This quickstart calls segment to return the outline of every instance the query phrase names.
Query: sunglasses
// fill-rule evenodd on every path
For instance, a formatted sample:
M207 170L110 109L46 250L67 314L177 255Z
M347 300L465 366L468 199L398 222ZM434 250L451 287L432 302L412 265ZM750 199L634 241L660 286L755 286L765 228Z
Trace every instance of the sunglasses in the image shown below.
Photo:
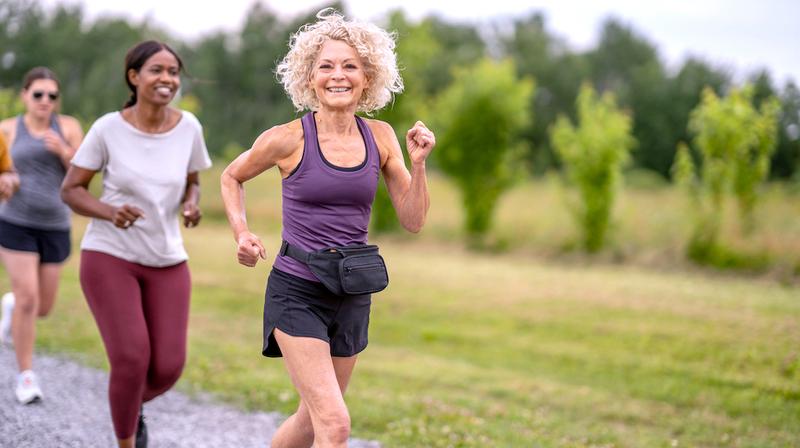
M45 95L46 94L48 98L49 98L51 102L55 102L59 97L59 92L51 92L37 91L33 91L32 94L33 99L37 101L41 101Z

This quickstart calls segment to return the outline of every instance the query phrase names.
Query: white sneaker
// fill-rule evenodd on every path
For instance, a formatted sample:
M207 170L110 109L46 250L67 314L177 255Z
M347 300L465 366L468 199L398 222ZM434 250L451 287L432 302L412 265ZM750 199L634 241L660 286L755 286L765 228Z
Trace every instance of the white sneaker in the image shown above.
M16 390L15 390L18 401L22 404L29 404L43 398L43 395L38 383L38 380L35 374L32 370L26 370L18 374Z
M1 315L0 316L0 343L11 344L12 340L11 328L12 322L12 317L15 300L13 293L9 292L2 296L2 300L0 306Z

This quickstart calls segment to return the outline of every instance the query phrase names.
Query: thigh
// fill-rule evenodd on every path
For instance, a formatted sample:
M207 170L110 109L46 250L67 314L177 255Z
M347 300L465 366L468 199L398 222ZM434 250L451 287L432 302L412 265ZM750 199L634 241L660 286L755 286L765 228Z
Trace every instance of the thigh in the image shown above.
M330 354L330 348L327 342L311 337L295 337L276 329L274 332L278 345L280 345L286 367L293 383L298 391L303 402L314 420L319 417L334 414L343 410L346 412L340 381L346 386L352 371L352 363L347 369L347 363L337 362L342 370L340 379L334 366L334 362Z
M0 249L0 255L10 280L12 291L25 296L38 297L39 291L39 255L35 252L12 250L2 247Z
M332 361L334 368L338 385L343 396L349 384L357 359L357 355L354 356L346 357L332 357Z
M177 355L185 352L191 290L191 283L190 274L187 263L183 262L175 266L160 268L144 268L142 276L142 297L143 309L151 341L153 355L158 357L158 352L162 352L168 355L173 353Z
M80 270L80 282L86 299L93 314L110 357L114 354L126 355L141 354L149 355L149 339L145 322L139 283L132 269L132 264L110 255L92 251L83 251L81 255Z

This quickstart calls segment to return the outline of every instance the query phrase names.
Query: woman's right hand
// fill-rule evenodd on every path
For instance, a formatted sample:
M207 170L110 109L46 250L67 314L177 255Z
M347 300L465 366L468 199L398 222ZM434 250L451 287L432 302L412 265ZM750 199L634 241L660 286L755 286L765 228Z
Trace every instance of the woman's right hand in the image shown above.
M19 178L16 173L10 172L4 172L0 174L0 201L9 199L18 189L19 185Z
M240 234L237 239L238 248L237 249L237 259L240 264L250 267L254 267L258 263L259 258L266 259L266 251L259 237L246 230Z
M118 228L127 229L137 220L144 217L143 211L137 207L127 204L122 205L122 206L114 208L110 221Z

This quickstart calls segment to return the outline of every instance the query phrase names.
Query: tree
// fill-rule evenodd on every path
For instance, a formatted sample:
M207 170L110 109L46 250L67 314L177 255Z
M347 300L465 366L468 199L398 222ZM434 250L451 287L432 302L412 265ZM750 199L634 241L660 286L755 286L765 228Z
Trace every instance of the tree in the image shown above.
M520 155L521 143L517 134L529 120L529 100L535 89L533 79L517 79L514 63L509 60L499 62L485 59L474 66L455 71L455 80L439 97L435 106L438 145L434 153L443 171L455 180L461 192L466 213L464 226L471 243L479 244L491 226L492 217L498 198L511 184L515 165L511 159Z
M394 98L393 102L377 113L375 118L391 123L402 146L405 141L405 134L418 119L425 119L426 113L430 106L430 96L425 93L431 89L425 74L434 65L441 60L444 50L434 36L430 22L411 24L400 10L390 13L388 29L397 33L397 45L396 49L398 64L402 71L404 86L404 92ZM401 229L394 208L385 186L381 182L373 204L371 222L371 230L377 233L395 231Z
M389 122L394 128L401 143L405 142L405 132L418 120L427 120L432 101L452 80L454 67L470 66L482 57L485 51L485 45L474 27L444 22L436 18L429 18L417 23L410 23L402 12L394 11L388 15L388 29L397 33L397 45L396 50L405 88L403 93L395 98L393 103L377 113L376 118ZM387 232L399 229L399 224L385 186L381 184L373 204L372 230L378 232ZM428 161L429 166L436 166L436 157Z
M704 90L701 104L692 112L689 127L694 135L694 145L700 156L700 170L695 169L687 147L681 147L676 159L675 172L682 184L689 186L696 217L693 231L688 248L689 257L700 262L712 262L722 251L719 236L722 223L725 194L733 192L737 200L742 228L745 233L751 232L754 225L754 211L758 198L758 188L768 175L770 158L775 148L779 102L773 97L764 99L759 111L752 104L754 90L750 85L740 89L734 89L724 98L720 98L709 88Z
M0 29L7 31L0 34L2 65L0 72L0 86L18 89L25 73L34 66L46 66L54 70L60 79L62 96L61 106L64 112L78 117L85 126L102 114L120 108L127 96L127 88L124 82L123 60L128 48L146 37L169 40L166 34L149 26L146 21L138 25L133 25L120 18L104 18L91 23L85 23L82 6L60 4L46 12L39 2L34 0L12 0L0 3Z
M775 177L787 179L791 178L800 179L800 88L792 81L787 81L780 97L781 101L781 108L779 124L779 136L777 146L772 158L770 174Z
M557 165L557 161L547 131L553 124L559 114L565 114L571 118L575 117L574 104L581 84L588 75L588 66L587 59L570 51L565 41L549 32L546 28L545 17L540 13L534 13L526 17L513 20L510 33L500 35L499 39L503 49L503 54L514 59L520 77L531 77L536 80L536 92L531 98L530 107L536 119L523 128L522 135L529 143L527 159L533 173L542 172Z
M551 137L553 144L563 163L566 183L577 188L579 200L570 204L574 216L582 233L582 245L589 252L597 252L605 245L610 224L612 211L617 189L621 181L623 166L629 161L629 152L634 143L631 133L631 118L619 110L613 95L609 91L599 98L592 87L584 84L577 99L578 125L574 127L566 117L560 116L551 131Z

